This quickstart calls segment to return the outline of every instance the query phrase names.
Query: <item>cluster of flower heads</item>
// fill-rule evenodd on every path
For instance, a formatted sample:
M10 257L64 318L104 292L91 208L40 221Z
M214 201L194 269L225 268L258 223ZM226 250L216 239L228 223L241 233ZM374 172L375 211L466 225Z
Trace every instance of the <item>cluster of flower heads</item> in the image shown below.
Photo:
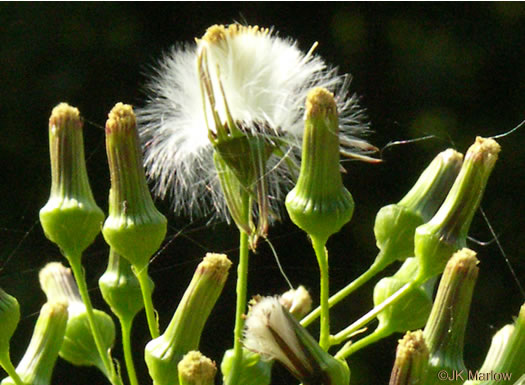
M220 218L228 218L227 208L213 159L214 149L213 142L224 129L264 138L270 145L272 152L266 161L264 176L267 181L270 208L274 212L296 177L302 139L305 96L312 87L324 87L335 94L339 115L341 152L359 157L374 149L360 137L368 131L368 125L363 109L359 106L357 96L349 94L350 75L340 75L321 58L313 53L315 44L307 54L301 51L294 40L280 37L271 30L234 24L229 26L216 25L208 28L204 36L193 44L175 47L162 58L148 86L149 97L145 106L138 111L140 135L145 148L145 163L149 177L155 181L155 192L161 197L172 195L175 212L195 217L215 214Z

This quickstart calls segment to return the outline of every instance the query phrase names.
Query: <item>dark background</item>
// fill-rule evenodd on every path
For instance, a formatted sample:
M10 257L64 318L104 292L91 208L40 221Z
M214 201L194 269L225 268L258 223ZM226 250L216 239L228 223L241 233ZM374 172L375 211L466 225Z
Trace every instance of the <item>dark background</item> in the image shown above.
M37 221L39 209L48 199L50 181L47 142L47 122L51 109L62 100L78 107L85 118L85 140L91 184L99 205L107 211L108 174L105 156L103 126L108 111L119 101L141 106L144 96L145 71L175 42L190 42L201 35L209 25L237 21L275 27L281 35L295 38L304 51L318 40L318 54L355 77L351 88L362 96L375 132L370 141L381 147L391 141L436 135L438 139L390 148L384 152L385 163L377 165L346 163L345 183L354 196L356 209L353 220L328 242L333 292L365 270L376 254L372 229L375 214L380 207L400 200L432 157L449 146L464 152L477 136L491 136L507 131L525 119L525 5L521 3L401 3L216 3L118 3L0 4L0 166L2 181L0 188L0 285L21 302L22 320L11 344L15 366L24 351L39 308L46 298L38 287L37 273L46 262L61 259L55 246L46 240ZM170 213L169 202L158 202L159 208L168 216L170 245L151 263L150 272L157 285L154 300L160 314L162 328L167 324L200 258L208 251L224 251L236 262L237 233L233 227L221 224L206 228L204 221L191 223ZM468 367L480 366L493 333L511 320L525 300L495 243L485 246L469 244L479 253L481 265L466 338L465 357ZM525 133L523 129L499 141L503 148L482 204L521 283L525 285L523 172ZM286 221L271 228L269 235L292 282L308 287L315 299L319 295L316 260L304 235ZM233 272L209 321L200 346L203 353L220 363L222 351L231 346L233 321L235 276ZM351 356L352 384L387 384L398 335ZM287 288L266 245L251 258L249 294L277 294ZM333 310L333 331L339 330L370 308L373 282ZM108 250L100 238L83 256L95 305L104 309L96 282L104 270ZM53 383L104 384L104 378L91 368L76 369L59 359ZM144 314L139 314L135 326L136 361L143 384L150 382L140 356L147 337ZM493 238L478 212L471 227L471 236L483 242ZM274 371L273 384L296 383L280 368ZM118 347L114 356L122 357Z

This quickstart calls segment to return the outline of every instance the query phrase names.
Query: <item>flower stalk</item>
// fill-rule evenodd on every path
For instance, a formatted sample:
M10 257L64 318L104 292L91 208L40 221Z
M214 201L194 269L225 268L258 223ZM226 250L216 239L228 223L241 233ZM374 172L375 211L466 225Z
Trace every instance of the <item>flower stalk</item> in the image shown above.
M306 106L306 115L301 169L297 183L293 190L286 197L286 207L292 221L309 235L317 258L320 271L320 306L321 310L320 345L325 351L330 347L329 294L329 266L327 252L325 246L329 237L340 230L342 226L348 222L353 214L354 204L352 196L343 185L339 167L339 128L337 108L333 94L323 88L315 88L307 95Z
M447 194L459 171L464 156L454 150L449 149L438 154L420 176L415 184L407 194L396 204L387 205L380 209L376 216L374 231L377 246L380 251L371 266L361 275L342 289L330 297L329 302L331 308L371 279L378 273L396 260L403 261L414 255L414 233L417 227L429 220L435 213ZM313 311L301 321L302 326L307 326L320 315L320 307Z
M450 191L441 207L430 221L416 229L414 240L416 271L399 290L335 336L334 341L342 341L372 320L387 307L395 304L411 291L441 272L452 255L456 250L465 247L469 228L474 214L479 206L486 184L498 157L500 146L495 140L478 137L475 142L468 150L460 171Z
M432 300L433 284L417 286L413 282L413 277L417 271L417 263L414 258L409 258L393 276L384 278L379 281L374 288L374 309L379 308L384 302L388 302L388 300L407 285L410 287L403 293L403 300L390 305L377 314L377 318L379 323L376 329L370 334L356 342L348 342L337 354L338 357L347 357L361 349L390 335L396 332L402 333L408 330L412 330L420 328L424 326L432 307ZM334 336L334 342L342 342L347 335L342 332Z

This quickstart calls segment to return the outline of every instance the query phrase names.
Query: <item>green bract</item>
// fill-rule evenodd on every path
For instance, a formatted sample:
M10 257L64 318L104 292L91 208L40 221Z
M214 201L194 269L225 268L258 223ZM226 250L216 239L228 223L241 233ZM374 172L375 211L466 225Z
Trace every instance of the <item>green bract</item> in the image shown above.
M40 221L46 237L58 245L67 257L79 260L82 253L93 241L100 231L104 216L103 212L95 203L88 180L85 163L82 130L82 123L77 109L63 103L53 109L49 122L49 141L52 181L50 197L47 203L40 211Z
M270 385L271 381L271 373L273 362L273 360L263 360L260 355L243 348L242 351L242 358L240 366L240 374L238 382L238 385ZM231 372L232 364L234 357L234 353L233 349L228 349L224 355L221 364L221 371L224 378L228 378Z
M512 379L524 373L525 373L525 304L521 306L519 314L514 323L505 326L496 333L493 337L491 345L484 362L478 373L512 373ZM494 377L485 380L473 381L467 381L464 385L496 385L503 382Z
M99 355L91 331L87 314L85 310L81 312L70 311L70 316L68 320L63 342L59 352L60 357L74 365L83 366L95 366L106 375L109 376ZM95 309L94 312L95 322L100 333L102 343L105 350L111 349L115 340L115 326L113 320L109 315L102 311Z
M155 207L148 188L142 164L142 158L134 114L131 106L118 103L112 110L106 123L106 147L111 179L111 188L109 196L109 214L102 230L105 240L117 253L139 269L146 268L150 258L159 247L164 239L167 229L167 220Z
M432 300L431 293L429 293L422 287L414 287L405 294L402 300L394 304L387 307L386 309L379 313L377 317L379 321L378 330L384 330L383 333L387 335L396 332L403 332L420 328L424 326L429 316L432 305ZM374 289L374 305L378 305L402 288L407 282L394 277L382 278L376 285Z
M88 366L97 366L106 376L110 377L98 352L91 330L85 305L82 301L76 284L70 270L59 263L54 262L46 265L39 273L40 284L49 301L58 301L67 304L68 314L67 325L59 354L65 360L75 365ZM111 317L102 311L94 309L94 320L99 331L104 351L111 349L115 339L115 326Z
M99 286L103 297L106 302L111 308L112 312L116 314L119 318L123 318L127 320L133 319L138 312L144 307L140 286L137 278L133 272L129 261L121 257L111 249L110 251L108 265L106 270L99 280ZM153 281L151 281L149 286L153 287Z
M415 212L398 204L393 204L382 207L377 213L374 228L377 248L381 251L377 258L385 265L389 264L397 260L402 261L414 255L414 233L416 228L424 223L423 218Z
M447 262L455 251L465 247L469 228L473 217L478 208L489 177L497 159L500 148L497 142L492 139L486 139L478 137L475 143L468 150L460 172L445 201L438 211L430 221L416 229L415 238L415 255L419 263L419 268L417 280L421 282L442 272Z
M325 89L315 88L308 93L306 104L306 116L303 142L301 168L297 184L286 197L286 207L292 221L309 235L324 244L331 235L339 231L352 217L354 206L354 202L351 195L342 183L339 161L339 136L337 108L333 95Z
M10 295L0 288L0 356L9 355L10 340L18 325L20 318L20 309L19 304L16 298Z
M51 303L44 304L42 308L34 329L33 335L21 361L17 366L16 371L25 385L50 385L52 373L65 332L68 313L66 304L62 303ZM14 381L9 377L0 382L3 385L15 385Z
M209 253L199 265L170 323L164 333L151 341L146 345L145 358L148 369L155 385L176 385L178 363L187 352L198 349L201 335L204 325L224 286L231 263L225 255Z
M427 384L441 384L443 380L437 376L440 371L445 370L449 373L459 373L466 369L463 359L464 336L474 287L478 273L476 253L468 249L462 249L453 255L447 264L439 286L433 308L425 328L424 335L430 354ZM462 379L450 382L459 384Z
M415 184L402 200L395 204L388 205L380 209L376 216L374 231L377 246L381 251L378 257L383 265L387 265L396 260L402 261L414 255L414 233L417 227L431 219L443 201L459 171L462 161L462 154L450 149L437 155L431 163L420 176Z

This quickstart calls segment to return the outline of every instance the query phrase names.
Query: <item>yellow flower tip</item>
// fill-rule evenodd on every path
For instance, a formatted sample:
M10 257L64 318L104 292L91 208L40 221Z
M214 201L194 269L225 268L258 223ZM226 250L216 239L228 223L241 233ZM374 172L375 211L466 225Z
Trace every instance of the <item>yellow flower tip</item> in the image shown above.
M199 265L198 269L201 274L205 273L210 274L217 277L225 277L227 274L232 264L232 262L228 259L226 255L222 254L211 253L207 253L203 260Z
M128 104L124 104L119 101L113 108L108 115L108 119L106 123L106 133L109 134L117 130L124 130L128 131L134 129L136 126L136 118L132 106Z
M397 356L413 356L414 354L421 355L428 355L428 349L425 342L422 330L418 330L413 332L407 332L402 339L399 340Z
M467 158L471 158L474 160L483 162L488 167L492 167L497 160L501 147L494 139L488 138L476 137L476 141L469 149L466 156Z
M447 264L446 269L449 270L462 271L466 274L473 269L477 269L477 265L479 264L479 260L476 256L477 254L472 250L467 248L463 248L455 253L453 255Z
M48 316L52 318L60 317L62 318L65 314L67 319L67 317L68 303L63 300L57 300L55 301L49 302L44 305L45 307L45 311ZM44 306L42 309L44 310Z
M59 127L69 123L74 123L76 127L80 128L82 127L82 123L80 119L80 114L78 109L69 105L69 104L62 102L53 108L49 121L49 127Z
M238 24L232 24L226 27L223 25L214 25L208 28L201 40L210 44L217 44L228 39L236 36L241 34L264 35L269 34L270 30L267 28L261 28L258 26L245 26Z
M195 384L207 383L215 377L217 370L215 362L214 362L197 351L189 351L178 364L178 369L181 379Z
M226 36L226 28L222 25L211 25L206 31L202 39L204 41L211 44L214 44L219 42L225 40Z
M327 117L337 116L337 106L333 94L326 89L321 87L316 87L309 91L307 95L306 104L306 117L309 118L314 117L329 116Z

